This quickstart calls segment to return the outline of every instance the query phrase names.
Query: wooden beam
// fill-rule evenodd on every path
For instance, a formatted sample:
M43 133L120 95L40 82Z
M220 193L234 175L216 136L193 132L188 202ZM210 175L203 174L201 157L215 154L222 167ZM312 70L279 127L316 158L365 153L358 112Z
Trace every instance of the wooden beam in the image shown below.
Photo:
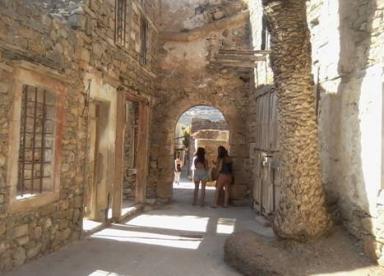
M122 205L124 173L124 146L125 122L125 114L126 112L125 107L124 94L118 94L117 97L116 131L115 152L115 180L113 184L112 214L114 221L119 221L122 213Z

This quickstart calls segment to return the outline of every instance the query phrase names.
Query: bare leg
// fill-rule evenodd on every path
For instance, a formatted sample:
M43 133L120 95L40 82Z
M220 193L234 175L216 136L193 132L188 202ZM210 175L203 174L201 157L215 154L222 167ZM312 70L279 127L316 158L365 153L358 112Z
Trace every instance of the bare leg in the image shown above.
M202 182L201 197L201 201L200 205L203 207L205 204L205 196L206 186L206 182L204 179Z
M231 176L226 176L225 179L224 183L225 191L224 206L225 208L228 207L229 198L230 194L230 188L231 180L232 180Z
M214 203L213 207L216 208L218 207L220 193L222 189L222 182L220 178L220 176L219 176L216 183L216 187Z
M195 181L194 183L195 183L194 195L193 200L193 205L196 205L197 203L198 194L199 186L199 181Z
M180 184L180 180L181 172L175 172L175 181L178 186Z
M228 207L229 198L230 192L230 187L229 183L226 183L225 186L225 191L224 195L225 193L224 200L224 206L225 208Z

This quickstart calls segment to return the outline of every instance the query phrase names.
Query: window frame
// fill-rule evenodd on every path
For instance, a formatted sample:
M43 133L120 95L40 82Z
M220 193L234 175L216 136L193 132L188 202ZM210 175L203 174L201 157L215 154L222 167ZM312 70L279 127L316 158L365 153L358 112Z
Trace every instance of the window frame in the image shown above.
M55 145L56 129L56 110L57 108L56 93L41 87L24 84L22 94L22 104L20 112L21 117L20 133L20 141L24 140L19 146L18 180L17 197L22 197L17 200L24 199L26 195L36 196L43 193L43 187L46 178L50 182L49 187L49 191L52 190L53 181L52 180L53 175L52 171L48 177L45 174L45 166L48 165L52 168L54 167ZM29 151L33 157L37 153L41 160L36 162L32 159L30 162L26 157ZM36 124L38 124L39 119L36 115L40 112L42 112L41 125L41 132L37 132ZM34 113L32 117L27 115L26 110L28 104L32 104ZM32 133L28 132L27 122L28 118L33 119L33 128ZM45 131L48 121L53 121L53 132L49 133ZM29 163L31 166L31 174L30 178L26 177L25 165ZM25 139L31 135L32 139L32 145L27 148ZM25 193L26 187L26 181L31 181L31 188L30 193ZM51 151L51 161L45 161L45 156L47 151ZM49 118L47 108L54 108L53 116ZM45 144L46 139L53 139L52 144L49 148ZM54 104L45 102L50 96L54 96ZM28 93L30 96L33 89L34 100L32 102L28 97ZM34 171L40 171L40 176L34 176ZM42 96L44 102L40 102L36 99ZM35 140L40 138L40 145L35 143ZM37 93L44 93L40 96ZM20 181L24 179L24 183ZM24 138L21 139L21 134Z
M61 138L63 134L64 116L64 103L67 92L66 86L61 75L48 70L41 66L36 66L26 62L20 62L16 67L14 73L12 92L13 97L10 112L10 128L8 146L8 153L7 184L9 187L9 204L8 208L9 212L29 211L33 208L37 208L43 206L59 199L60 185L61 151ZM52 191L40 193L34 196L21 199L17 199L18 190L17 192L19 165L20 135L23 87L26 85L37 87L45 89L55 94L56 98L55 128L54 141L54 145L52 161Z
M262 26L261 37L261 41L260 50L266 51L270 50L270 34L268 30L268 23L267 18L264 14L262 17Z

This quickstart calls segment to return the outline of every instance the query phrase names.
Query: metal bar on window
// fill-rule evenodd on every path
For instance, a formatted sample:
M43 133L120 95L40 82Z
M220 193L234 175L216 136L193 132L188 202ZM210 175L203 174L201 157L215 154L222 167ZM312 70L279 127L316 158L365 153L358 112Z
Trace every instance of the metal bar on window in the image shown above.
M116 44L123 46L126 46L126 27L127 17L126 19L127 11L126 13L127 5L127 0L116 0L115 5L115 40Z
M147 49L148 31L148 23L146 19L142 15L140 23L140 39L141 43L140 56L140 63L142 64L146 64L147 62Z
M53 136L54 130L47 127L49 122L55 122L54 118L50 118L50 112L48 111L51 105L48 100L49 91L41 89L32 86L24 85L21 108L20 142L19 159L17 194L22 196L27 193L34 194L44 192L44 180L52 177L45 175L47 170L46 165L52 165L52 160L46 160L46 154L53 150L54 146L50 143L46 145L48 135Z
M125 46L126 38L126 5L127 7L126 2L126 0L122 0L123 4L122 2L122 45Z
M32 178L31 189L31 193L34 193L34 185L35 161L35 148L36 140L36 136L37 112L37 104L36 104L38 96L38 89L36 86L34 92L35 99L34 110L33 135L32 138L32 155L31 153L32 169L31 174Z
M46 109L46 90L44 90L43 93L43 97L42 116L42 120L41 124L42 129L41 142L41 150L40 155L41 153L40 160L40 185L39 189L40 193L42 193L43 187L44 170L45 148L44 149L45 144L45 129Z
M24 107L22 115L22 120L23 124L22 129L23 138L22 139L22 143L20 148L21 154L21 165L22 167L21 172L19 175L19 189L22 195L24 194L25 186L24 188L25 168L25 152L26 138L27 118L27 107L28 93L28 89L25 85L23 88L24 103Z

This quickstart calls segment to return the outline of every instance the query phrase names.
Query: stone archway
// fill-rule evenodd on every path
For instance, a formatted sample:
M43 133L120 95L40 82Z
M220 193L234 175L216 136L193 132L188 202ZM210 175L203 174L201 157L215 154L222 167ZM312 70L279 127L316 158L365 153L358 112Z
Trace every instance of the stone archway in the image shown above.
M153 119L152 138L150 157L150 171L147 197L155 197L160 200L167 202L171 200L173 191L172 186L173 181L174 151L175 128L178 120L183 113L194 106L202 105L214 107L221 111L229 126L231 155L233 155L236 184L245 185L249 183L247 175L247 168L245 164L247 164L248 154L246 139L246 125L240 110L234 105L230 105L225 99L213 98L214 99L194 97L190 96L176 101L165 101L155 107Z

